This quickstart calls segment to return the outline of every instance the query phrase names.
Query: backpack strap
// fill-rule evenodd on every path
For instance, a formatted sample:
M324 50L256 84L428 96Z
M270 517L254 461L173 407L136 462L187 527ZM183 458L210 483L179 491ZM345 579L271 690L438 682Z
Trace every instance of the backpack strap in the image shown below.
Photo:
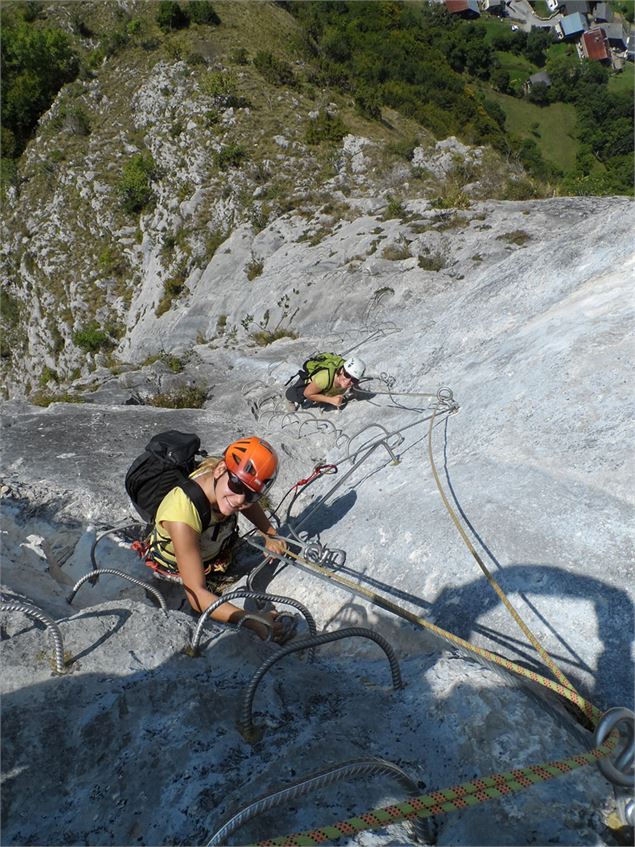
M299 378L303 379L306 377L306 373L307 372L302 369L300 369L294 374L290 377L284 385L284 387L288 386L294 379Z
M305 379L305 384L307 384L319 373L323 371L327 371L329 376L328 384L324 390L327 391L331 389L333 385L336 373L340 366L333 363L327 363L313 371L310 375L308 373Z
M211 509L210 504L201 487L193 480L185 478L177 484L193 503L200 517L203 532L207 529L211 521Z

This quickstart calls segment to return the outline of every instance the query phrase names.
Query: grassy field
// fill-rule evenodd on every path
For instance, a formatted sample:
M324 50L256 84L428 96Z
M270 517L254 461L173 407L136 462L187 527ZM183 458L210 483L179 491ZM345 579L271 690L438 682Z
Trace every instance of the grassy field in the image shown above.
M498 33L508 33L510 29L510 23L493 16L482 16L476 23L478 27L485 30L485 43L491 43L493 37Z
M533 139L537 144L544 158L560 167L565 172L573 169L578 145L575 135L576 121L576 114L574 105L559 103L541 107L524 100L495 92L488 92L488 98L496 100L505 112L507 130L521 137Z
M622 73L609 76L608 87L609 91L616 93L625 91L633 94L635 87L635 77L633 71L633 67L632 63L627 63Z
M500 63L501 68L505 70L509 73L511 83L522 83L532 75L540 70L539 68L529 61L526 57L509 52L497 51L496 55Z

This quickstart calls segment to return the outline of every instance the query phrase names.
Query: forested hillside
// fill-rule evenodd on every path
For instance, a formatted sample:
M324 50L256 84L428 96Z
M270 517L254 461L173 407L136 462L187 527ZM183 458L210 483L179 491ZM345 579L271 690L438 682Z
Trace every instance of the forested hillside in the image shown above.
M484 17L474 23L449 14L442 4L385 2L295 2L284 0L277 4L295 16L301 24L303 39L285 46L286 58L261 49L250 58L266 79L279 86L334 88L351 95L360 114L372 120L382 120L381 107L393 107L442 138L454 133L471 144L487 144L520 161L534 178L558 184L562 193L587 194L632 193L633 109L631 65L624 72L625 84L609 86L611 72L597 62L580 62L572 45L555 44L546 30L512 31L508 22ZM193 24L217 25L222 21L208 0L179 3L169 0L149 5L137 16L112 3L108 15L95 16L93 3L58 4L59 10L39 0L5 4L2 13L2 143L5 181L14 177L14 163L61 86L77 77L89 79L104 60L136 44L150 51L160 49L162 39ZM536 105L573 104L577 119L572 143L576 151L574 166L564 171L530 134L509 130L504 100L497 95L525 96L512 57L524 59L527 72L545 67L554 81L550 88L538 85L526 96ZM78 132L89 131L83 115L72 110L63 117L76 124ZM303 61L303 74L295 75L287 58ZM250 61L245 48L238 47L237 61ZM101 21L103 32L95 27L93 20ZM537 121L530 128L536 136Z
M562 193L585 194L633 193L633 131L632 65L624 73L632 84L617 91L609 89L610 70L597 62L580 61L573 45L555 44L549 31L535 29L530 32L512 31L509 23L483 17L474 23L449 14L443 5L433 4L314 2L288 2L289 9L302 22L306 43L319 65L320 82L351 92L361 113L379 120L382 106L389 105L414 118L440 137L454 133L472 144L490 144L496 149L517 156L533 177L560 182ZM529 100L542 106L559 102L576 106L578 154L573 168L566 174L541 153L535 140L507 131L505 110L492 95L492 91L523 98L522 86L504 66L507 56L525 57L529 69L546 68L554 83L548 88L539 84L528 94Z
M380 121L382 107L390 106L411 117L440 138L454 133L471 144L491 144L494 148L519 159L533 177L561 185L563 193L586 194L632 193L633 109L631 65L625 72L625 84L609 86L611 71L596 62L580 61L572 45L554 44L547 30L512 31L508 22L483 17L475 22L463 20L438 4L385 2L282 2L278 4L299 19L303 34L302 42L285 46L296 59L307 60L304 80L296 77L284 57L261 51L252 60L270 82L292 87L306 83L350 93L361 115ZM61 86L75 78L89 76L103 61L136 42L151 50L158 48L161 37L197 24L218 25L220 18L208 1L146 4L150 17L132 17L118 7L113 10L118 23L102 32L92 30L89 3L66 4L66 26L39 0L4 5L2 33L2 142L5 176L11 178L15 158L22 152L37 123ZM528 96L530 101L544 107L550 104L573 104L576 113L574 166L565 171L537 144L535 122L512 132L506 125L506 104L498 95L524 96L521 83L513 75L514 57L523 59L530 69L546 68L554 82L550 88L538 85ZM76 124L79 132L88 130L81 114L70 112L64 118ZM153 23L159 28L150 34Z

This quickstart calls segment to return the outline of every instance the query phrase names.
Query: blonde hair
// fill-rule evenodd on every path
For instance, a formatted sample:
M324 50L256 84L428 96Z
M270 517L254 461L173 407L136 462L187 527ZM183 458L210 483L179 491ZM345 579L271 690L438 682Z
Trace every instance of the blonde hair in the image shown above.
M223 461L222 457L208 456L199 464L194 473L194 477L201 475L208 472L213 472L221 461Z

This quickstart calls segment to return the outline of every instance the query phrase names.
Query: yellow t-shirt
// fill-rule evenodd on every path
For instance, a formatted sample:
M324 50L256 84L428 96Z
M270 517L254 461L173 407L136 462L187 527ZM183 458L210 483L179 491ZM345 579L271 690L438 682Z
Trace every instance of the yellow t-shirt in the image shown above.
M318 387L319 393L329 397L340 395L344 393L346 389L335 385L335 379L331 388L327 388L329 381L329 372L326 368L319 371L311 378L310 383Z
M204 564L208 564L218 556L224 543L234 530L237 520L235 515L227 517L220 515L212 510L210 526L201 534L202 525L199 514L194 504L180 487L174 487L162 500L157 510L152 537L152 541L158 543L156 548L159 558L172 565L176 565L176 559L171 539L167 530L162 525L162 521L176 521L184 523L193 528L195 532L200 533L200 542L201 554ZM198 475L195 470L189 477L193 479Z

